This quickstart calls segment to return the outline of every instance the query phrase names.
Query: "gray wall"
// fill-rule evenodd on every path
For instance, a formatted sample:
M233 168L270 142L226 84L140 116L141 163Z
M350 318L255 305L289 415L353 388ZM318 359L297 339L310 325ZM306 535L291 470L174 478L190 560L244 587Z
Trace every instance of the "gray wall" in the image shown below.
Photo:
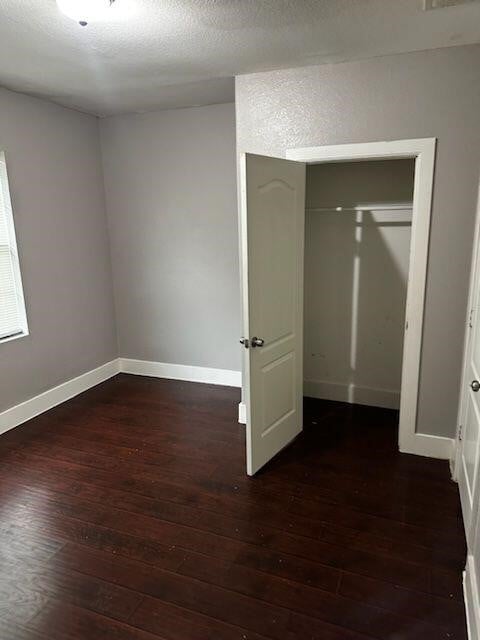
M100 123L112 255L120 355L129 358L228 369L240 369L240 349L238 343L240 328L235 151L235 116L233 104L107 118Z
M97 119L38 100L0 89L0 149L5 150L30 332L29 336L0 345L0 412L84 372L92 369L116 357L117 350L108 241Z
M304 395L313 397L393 408L399 408L410 241L414 171L414 159L365 162L316 164L307 166L305 238L304 355ZM388 210L391 205L402 206L401 210ZM359 206L363 209L360 213L350 209ZM337 212L336 207L344 207L344 211Z
M468 284L480 159L480 46L471 46L385 57L352 63L318 66L239 76L236 81L237 127L237 150L282 156L288 148L306 146L426 137L438 137L438 143L428 275L417 431L453 437L455 430Z

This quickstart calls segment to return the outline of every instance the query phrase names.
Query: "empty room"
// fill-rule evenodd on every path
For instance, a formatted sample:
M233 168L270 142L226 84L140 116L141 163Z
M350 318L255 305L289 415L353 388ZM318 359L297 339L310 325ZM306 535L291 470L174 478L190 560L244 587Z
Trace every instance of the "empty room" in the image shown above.
M0 640L480 640L480 1L471 0L3 0L0 11Z

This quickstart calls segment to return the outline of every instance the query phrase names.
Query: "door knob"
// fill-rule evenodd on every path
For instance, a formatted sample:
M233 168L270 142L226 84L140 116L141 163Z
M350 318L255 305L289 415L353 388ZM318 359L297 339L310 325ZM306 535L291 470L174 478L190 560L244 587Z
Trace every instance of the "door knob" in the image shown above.
M480 382L477 380L475 380L471 382L471 388L474 392L478 392L480 389Z
M239 342L247 349L249 348L262 347L264 344L264 340L260 338L254 337L250 340L247 338L242 337Z

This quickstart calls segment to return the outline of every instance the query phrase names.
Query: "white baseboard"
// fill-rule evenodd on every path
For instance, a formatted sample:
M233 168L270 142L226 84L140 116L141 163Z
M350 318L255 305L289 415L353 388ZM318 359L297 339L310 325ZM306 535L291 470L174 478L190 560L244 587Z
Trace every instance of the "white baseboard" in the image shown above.
M463 577L463 581L464 597L467 621L468 636L469 640L477 640L480 636L480 595L478 589L478 583L475 568L474 559L472 555L468 555L466 567Z
M418 433L410 434L400 440L400 452L434 458L447 460L451 461L453 451L455 443L454 439L450 438Z
M225 386L241 387L241 372L237 371L171 364L119 358L109 362L97 368L59 385L20 404L12 407L0 413L0 434L5 432L17 426L122 372L131 374L213 384Z
M240 371L217 369L119 358L94 369L0 413L0 434L19 425L106 380L121 372L130 374L236 387L241 387L242 375ZM414 434L400 445L401 452L443 459L451 459L454 443L453 439L423 434ZM239 403L239 423L246 424L246 404ZM305 382L305 395L309 395L309 388ZM354 401L362 403L359 399Z
M120 370L119 367L118 358L97 368L59 385L22 403L8 409L0 413L0 434L9 430L60 404L77 395L118 374Z
M129 374L170 379L235 387L241 387L242 381L242 376L241 371L219 369L195 366L190 366L124 358L120 358L120 371Z
M241 425L242 424L246 425L246 405L244 402L240 402L238 406L238 421Z
M309 379L311 380L304 380L304 396L321 399L372 406L394 409L399 409L400 405L400 391L365 387L356 385L326 381Z

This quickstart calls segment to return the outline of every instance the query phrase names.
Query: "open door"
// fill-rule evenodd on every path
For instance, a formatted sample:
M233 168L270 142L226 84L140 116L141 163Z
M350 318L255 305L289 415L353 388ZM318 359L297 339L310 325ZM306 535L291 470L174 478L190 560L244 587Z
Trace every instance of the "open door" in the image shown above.
M246 406L247 454L247 474L253 475L301 432L303 425L303 285L305 186L306 169L304 163L269 157L245 154L241 162L241 226L244 332L243 342L245 349L243 400Z

